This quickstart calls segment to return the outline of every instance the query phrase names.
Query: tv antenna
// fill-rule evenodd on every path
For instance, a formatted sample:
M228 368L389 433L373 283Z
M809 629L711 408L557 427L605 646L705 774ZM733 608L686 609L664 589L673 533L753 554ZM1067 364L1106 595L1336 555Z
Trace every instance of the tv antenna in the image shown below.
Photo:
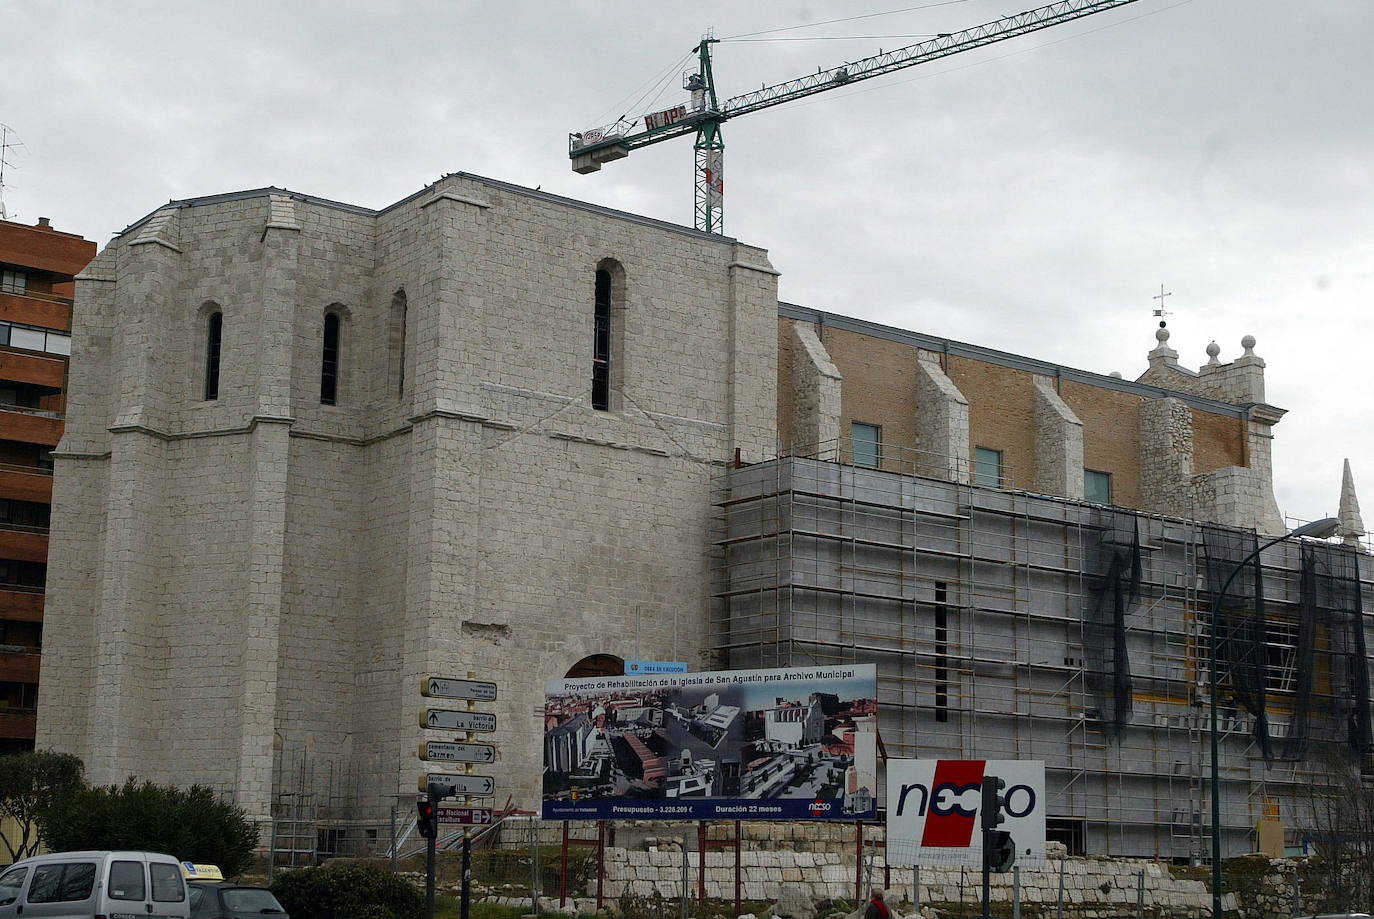
M6 220L10 218L4 205L5 171L6 167L14 168L14 164L8 161L8 154L11 149L19 149L25 146L13 129L4 123L0 123L0 220Z

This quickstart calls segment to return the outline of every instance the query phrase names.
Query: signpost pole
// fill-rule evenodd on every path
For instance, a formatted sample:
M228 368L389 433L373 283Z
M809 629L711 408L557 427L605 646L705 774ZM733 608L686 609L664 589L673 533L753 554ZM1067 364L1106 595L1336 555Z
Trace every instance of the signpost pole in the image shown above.
M699 902L704 904L706 897L706 860L707 826L706 821L698 821L698 894ZM687 842L684 838L684 848Z
M602 910L604 906L603 888L605 872L605 821L597 820L598 833L597 842L597 870L596 893L596 906L598 911Z
M734 896L735 916L739 917L741 913L741 850L742 846L741 829L741 822L737 820L734 823L735 835L734 870Z
M436 823L436 832L431 833L426 839L426 919L434 919L435 915L436 850L437 838L437 821ZM428 791L428 800L432 808L436 807L438 802L433 787Z
M560 863L560 880L559 903L561 909L566 903L568 872L569 822L565 819L562 823L562 833Z
M981 831L983 856L982 861L982 919L991 919L990 906L990 878L991 868L989 860L989 855L991 847L991 838L992 830L985 825Z
M863 820L858 820L855 824L856 867L855 880L855 898L861 907L866 899L866 892L862 890L863 878L863 861L864 857L863 842Z

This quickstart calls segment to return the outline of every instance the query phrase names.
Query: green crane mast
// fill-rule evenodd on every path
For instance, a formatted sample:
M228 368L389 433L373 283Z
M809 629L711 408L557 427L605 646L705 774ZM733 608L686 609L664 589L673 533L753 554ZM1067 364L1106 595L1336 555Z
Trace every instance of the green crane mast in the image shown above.
M584 174L599 170L603 164L628 156L632 150L688 134L695 134L695 225L700 231L722 234L724 201L722 124L729 119L802 98L1123 6L1137 0L1064 0L957 32L944 33L925 41L763 88L718 102L711 60L711 46L719 40L707 37L693 50L698 56L698 69L684 77L683 88L690 93L690 101L664 110L569 135L569 153L574 173Z

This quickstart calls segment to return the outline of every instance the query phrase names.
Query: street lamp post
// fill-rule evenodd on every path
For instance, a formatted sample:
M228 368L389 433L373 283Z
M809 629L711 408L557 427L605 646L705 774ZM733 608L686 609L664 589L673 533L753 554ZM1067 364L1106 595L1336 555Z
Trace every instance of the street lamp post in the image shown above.
M1221 893L1222 871L1220 829L1218 706L1218 655L1217 620L1228 590L1238 574L1266 549L1280 542L1298 537L1328 538L1337 532L1341 522L1336 518L1324 518L1296 528L1292 531L1266 542L1235 565L1217 595L1213 604L1210 628L1209 654L1210 668L1210 767L1212 835L1212 879L1213 919L1222 919Z

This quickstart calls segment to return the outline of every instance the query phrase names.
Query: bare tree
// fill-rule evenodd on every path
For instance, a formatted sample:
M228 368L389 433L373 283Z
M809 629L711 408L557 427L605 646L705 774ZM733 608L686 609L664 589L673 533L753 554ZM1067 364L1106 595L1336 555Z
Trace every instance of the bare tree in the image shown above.
M1304 888L1303 913L1363 910L1374 900L1374 788L1347 751L1332 750L1315 758L1325 775L1325 781L1311 784L1304 803L1309 811L1304 829L1316 847L1317 858L1312 865L1320 877L1310 877Z

